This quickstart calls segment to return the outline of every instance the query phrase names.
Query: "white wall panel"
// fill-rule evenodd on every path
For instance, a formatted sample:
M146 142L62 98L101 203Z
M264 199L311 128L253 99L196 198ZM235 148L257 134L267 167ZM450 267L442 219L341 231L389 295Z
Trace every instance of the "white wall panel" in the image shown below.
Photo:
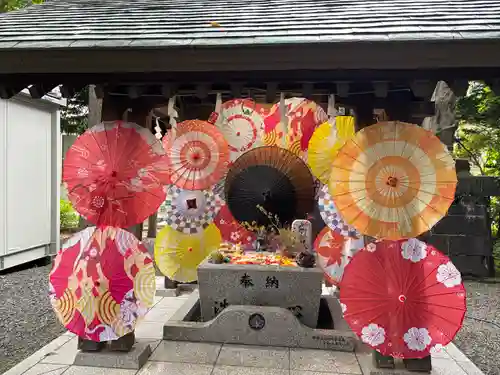
M11 253L50 243L51 239L51 134L52 116L49 111L31 106L20 101L10 100L8 104L7 117L7 141L6 145L7 185L7 252Z
M0 100L0 256L7 254L6 219L7 214L6 199L6 192L7 188L6 175L6 155L7 151L6 142L6 135L8 111L8 102L5 100Z

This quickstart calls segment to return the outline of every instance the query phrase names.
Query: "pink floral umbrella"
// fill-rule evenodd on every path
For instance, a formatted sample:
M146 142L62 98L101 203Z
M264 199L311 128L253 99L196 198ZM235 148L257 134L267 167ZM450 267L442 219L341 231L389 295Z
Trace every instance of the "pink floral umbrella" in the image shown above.
M156 288L153 262L145 247L137 239L134 235L122 229L111 227L100 228L89 227L70 238L56 256L49 278L49 294L51 303L61 323L70 331L82 338L98 342L113 340L133 331L140 318L144 316L153 303Z

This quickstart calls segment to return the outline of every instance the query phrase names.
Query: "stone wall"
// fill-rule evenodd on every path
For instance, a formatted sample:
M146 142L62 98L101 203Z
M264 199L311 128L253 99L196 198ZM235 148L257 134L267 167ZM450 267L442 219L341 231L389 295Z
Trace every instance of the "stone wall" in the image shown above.
M430 231L421 236L421 239L431 244L444 253L450 256L451 259L464 276L483 277L492 276L489 268L490 260L492 256L492 244L487 202L486 198L469 196L457 197L450 208L447 216L445 217Z

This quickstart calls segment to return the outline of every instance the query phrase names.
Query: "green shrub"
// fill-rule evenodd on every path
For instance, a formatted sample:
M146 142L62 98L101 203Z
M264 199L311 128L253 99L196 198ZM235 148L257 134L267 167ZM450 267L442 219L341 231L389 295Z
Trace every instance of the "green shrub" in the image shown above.
M60 226L61 230L73 229L78 226L79 217L69 201L68 200L60 199Z

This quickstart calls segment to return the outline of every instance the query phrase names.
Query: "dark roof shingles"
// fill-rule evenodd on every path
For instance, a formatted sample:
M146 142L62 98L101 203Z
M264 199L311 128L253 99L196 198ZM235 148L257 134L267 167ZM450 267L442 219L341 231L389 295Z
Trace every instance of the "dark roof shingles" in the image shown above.
M0 15L0 48L66 47L128 47L265 44L283 43L411 40L500 39L500 0L303 0L299 1L281 0L200 0L192 1L170 0L53 0L40 5ZM213 27L210 22L217 22L221 27Z

